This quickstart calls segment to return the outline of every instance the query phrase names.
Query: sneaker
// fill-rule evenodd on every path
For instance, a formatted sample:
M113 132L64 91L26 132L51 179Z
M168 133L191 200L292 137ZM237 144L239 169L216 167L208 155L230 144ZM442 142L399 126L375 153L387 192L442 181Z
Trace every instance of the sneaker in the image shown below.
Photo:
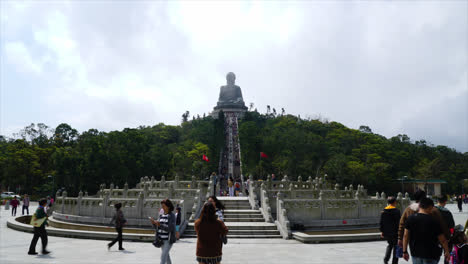
M107 243L107 249L110 250L112 246L110 242L108 245Z
M44 250L42 252L43 255L46 255L52 252L45 250Z
M39 253L35 252L28 252L28 255L36 255Z
M121 251L126 249L122 248L119 248L118 250L122 250Z

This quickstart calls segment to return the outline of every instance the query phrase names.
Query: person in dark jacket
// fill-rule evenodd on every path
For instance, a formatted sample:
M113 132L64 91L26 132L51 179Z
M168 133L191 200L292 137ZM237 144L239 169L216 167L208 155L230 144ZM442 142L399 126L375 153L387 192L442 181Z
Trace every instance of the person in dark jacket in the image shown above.
M438 203L435 207L439 210L442 216L443 222L446 228L444 232L445 237L448 241L450 240L451 236L451 234L450 230L454 228L455 224L454 219L452 214L445 206L447 202L447 196L445 195L441 195L438 199ZM450 252L451 252L452 248L452 244L449 243L448 247ZM450 263L444 259L444 263L446 264Z
M164 213L160 215L158 221L156 221L152 218L150 218L152 224L158 227L157 236L163 241L163 245L161 247L162 252L161 255L161 259L160 264L172 264L169 252L172 246L176 241L176 218L174 212L174 206L172 202L168 199L164 199L161 203Z
M176 215L175 213L176 219L176 238L179 239L180 237L180 233L179 233L181 221L181 209L178 205L176 208Z
M12 200L10 202L10 206L12 206L12 216L16 216L17 208L20 203L17 199L15 195Z
M457 205L460 213L461 211L462 213L462 204L463 200L461 195L459 195L456 200L457 201Z
M222 243L221 236L226 236L228 232L227 228L223 222L217 218L215 206L212 203L208 202L204 204L200 218L195 221L194 227L196 231L197 235L196 261L200 264L210 264L214 263L218 264L221 263L222 257Z
M118 235L112 242L108 244L108 249L110 249L118 240L119 246L118 250L125 250L122 246L123 240L122 229L126 222L122 211L120 210L122 205L121 203L118 203L114 205L116 211L110 223L111 226L115 221L115 228L118 234Z
M31 241L28 253L30 255L36 255L38 254L35 249L36 249L36 245L39 238L40 237L41 238L42 246L42 254L49 254L50 252L46 250L46 249L48 242L48 237L47 232L45 228L46 225L48 225L47 219L47 215L45 209L46 203L47 205L47 200L43 199L39 201L39 206L36 211L35 215L37 219L41 219L45 218L42 224L38 227L34 226L34 235L32 241Z
M396 206L396 198L391 196L387 199L388 206L384 208L381 214L380 225L381 237L387 240L388 244L386 250L384 258L384 263L387 264L390 258L392 251L393 253L392 264L398 264L398 258L396 255L396 251L398 236L398 230L400 218L401 214L399 209Z

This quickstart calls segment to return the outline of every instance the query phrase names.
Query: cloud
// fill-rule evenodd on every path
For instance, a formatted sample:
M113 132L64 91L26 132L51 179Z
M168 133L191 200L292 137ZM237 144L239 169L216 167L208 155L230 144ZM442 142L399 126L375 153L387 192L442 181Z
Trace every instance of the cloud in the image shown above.
M1 56L7 57L7 43L19 59L2 61L2 88L9 98L3 98L1 134L16 125L9 117L27 125L30 120L39 120L52 126L65 121L82 131L92 128L107 130L160 123L179 124L182 114L188 109L193 115L208 113L217 102L220 86L225 84L225 74L230 71L235 72L246 103L254 102L259 111L265 111L267 105L306 117L319 115L354 128L367 124L375 132L388 137L405 133L416 139L426 138L434 144L445 144L465 152L468 129L462 120L463 115L454 115L449 104L468 107L467 55L467 2L287 2L174 2L76 2L72 1L47 4L32 2L22 5L11 3L2 4L2 21L6 21L3 32ZM23 96L14 89L19 86L39 91L28 112L15 113L10 103ZM450 119L451 130L429 129L429 124L445 124ZM33 108L48 108L39 115ZM13 68L21 69L14 78ZM36 76L28 75L25 71L34 72Z
M3 52L6 56L7 63L14 66L17 70L26 74L34 73L35 74L40 74L42 71L42 66L40 62L34 61L31 56L30 52L23 42L15 41L13 42L9 42L5 43L4 47Z

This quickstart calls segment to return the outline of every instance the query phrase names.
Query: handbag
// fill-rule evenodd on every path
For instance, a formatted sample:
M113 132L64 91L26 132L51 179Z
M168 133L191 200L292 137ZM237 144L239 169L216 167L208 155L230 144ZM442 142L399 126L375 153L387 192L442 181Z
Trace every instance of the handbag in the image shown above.
M221 238L221 239L223 243L223 244L227 244L228 240L226 235L222 235Z
M163 244L163 240L159 237L158 233L158 229L156 226L155 230L156 229L155 235L155 239L152 244L157 248L161 248Z
M34 213L31 218L30 226L31 225L33 225L35 227L39 227L43 224L46 219L46 217L45 217L38 219L37 220L36 213Z

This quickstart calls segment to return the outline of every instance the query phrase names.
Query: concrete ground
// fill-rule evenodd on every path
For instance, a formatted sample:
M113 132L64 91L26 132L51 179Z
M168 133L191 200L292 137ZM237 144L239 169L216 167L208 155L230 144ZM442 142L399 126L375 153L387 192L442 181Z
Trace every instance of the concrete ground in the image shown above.
M0 264L16 263L65 263L69 264L78 263L159 263L160 249L155 248L149 243L124 241L124 251L118 251L116 246L109 251L106 246L108 242L100 240L79 239L56 237L49 236L49 243L48 250L53 252L49 255L30 256L26 254L33 234L17 231L6 227L6 220L11 217L11 213L2 206L0 210ZM340 263L365 264L383 263L382 260L386 245L385 241L333 244L303 244L294 240L270 239L230 239L223 249L223 264L246 263L322 263L336 264ZM196 263L195 258L196 239L182 239L177 242L171 250L172 263ZM454 204L446 206L452 211L457 224L464 224L468 217L468 206L464 205L463 212L459 213ZM40 252L41 243L39 239L36 251ZM38 204L30 206L33 211ZM407 263L402 259L399 263Z

